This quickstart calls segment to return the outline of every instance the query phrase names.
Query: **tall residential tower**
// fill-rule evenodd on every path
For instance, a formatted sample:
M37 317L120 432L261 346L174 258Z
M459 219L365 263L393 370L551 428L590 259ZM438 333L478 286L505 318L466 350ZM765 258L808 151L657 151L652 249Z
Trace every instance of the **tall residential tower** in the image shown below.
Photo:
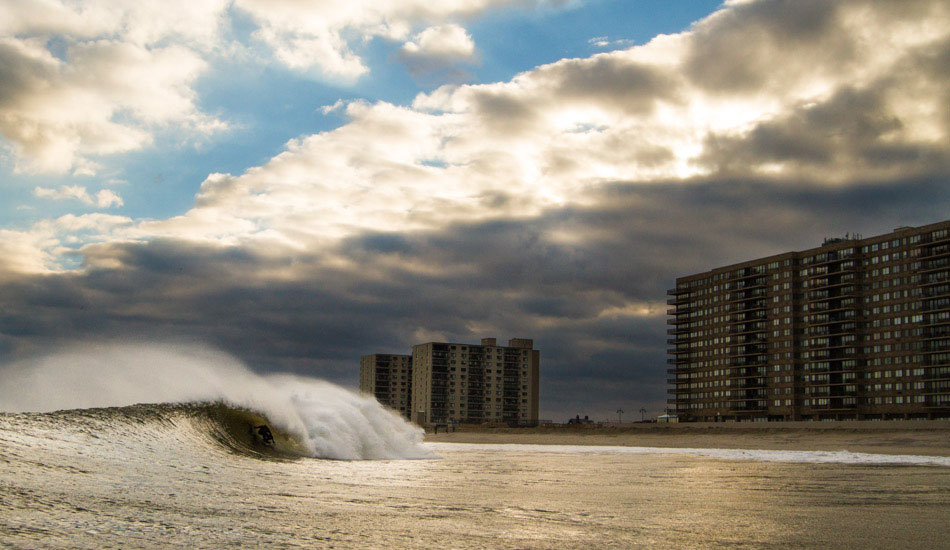
M673 409L683 420L781 420L950 418L950 221L919 227L902 227L889 234L868 238L829 239L819 248L758 259L680 278L670 292L669 369Z

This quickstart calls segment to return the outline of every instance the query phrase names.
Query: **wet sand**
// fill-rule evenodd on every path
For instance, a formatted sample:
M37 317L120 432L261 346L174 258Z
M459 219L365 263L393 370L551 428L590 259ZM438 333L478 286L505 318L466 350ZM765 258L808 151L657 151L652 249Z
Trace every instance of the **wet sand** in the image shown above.
M463 426L451 433L426 433L426 442L498 444L601 445L685 448L708 448L819 451L843 451L883 454L950 456L950 421L867 422L795 422L762 424L748 423L631 424L595 426L572 426L556 425L533 428L517 428L482 426Z

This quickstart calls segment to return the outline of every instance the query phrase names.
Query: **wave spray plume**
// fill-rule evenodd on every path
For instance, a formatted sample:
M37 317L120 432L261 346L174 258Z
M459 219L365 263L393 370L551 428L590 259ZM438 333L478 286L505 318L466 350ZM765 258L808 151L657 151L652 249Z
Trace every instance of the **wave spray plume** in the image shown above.
M427 458L433 455L422 446L422 431L371 398L361 396L326 381L290 375L257 375L228 354L200 346L132 345L84 345L58 353L22 361L0 367L0 412L45 412L57 410L124 406L139 403L198 403L217 402L259 413L278 429L292 435L304 454L318 458L351 459Z

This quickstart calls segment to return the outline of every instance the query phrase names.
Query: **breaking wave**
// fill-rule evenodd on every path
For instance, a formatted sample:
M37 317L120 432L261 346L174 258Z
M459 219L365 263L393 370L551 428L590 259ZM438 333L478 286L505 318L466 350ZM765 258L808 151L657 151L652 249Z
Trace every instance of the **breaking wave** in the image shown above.
M288 458L304 456L333 459L429 458L433 456L422 444L423 431L369 397L361 396L323 380L289 375L258 376L230 356L207 348L191 346L124 345L86 347L0 367L0 412L37 414L4 415L7 421L23 420L24 427L45 430L44 426L124 437L137 427L149 430L185 430L236 453L257 457ZM265 444L252 430L263 423L274 433L273 445Z

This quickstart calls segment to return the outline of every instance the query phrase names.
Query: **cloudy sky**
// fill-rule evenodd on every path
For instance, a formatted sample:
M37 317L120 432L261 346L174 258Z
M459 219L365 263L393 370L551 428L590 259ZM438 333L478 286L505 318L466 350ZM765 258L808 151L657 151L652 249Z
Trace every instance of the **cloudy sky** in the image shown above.
M936 0L752 0L671 2L664 0L261 0L0 0L0 355L3 365L65 347L135 342L198 343L226 350L260 372L303 372L355 387L361 353L406 352L411 343L438 340L473 342L484 336L533 338L542 352L542 417L559 420L576 413L612 418L615 409L660 411L666 404L666 292L676 277L768 254L817 246L823 237L855 232L871 235L950 218L950 4Z

